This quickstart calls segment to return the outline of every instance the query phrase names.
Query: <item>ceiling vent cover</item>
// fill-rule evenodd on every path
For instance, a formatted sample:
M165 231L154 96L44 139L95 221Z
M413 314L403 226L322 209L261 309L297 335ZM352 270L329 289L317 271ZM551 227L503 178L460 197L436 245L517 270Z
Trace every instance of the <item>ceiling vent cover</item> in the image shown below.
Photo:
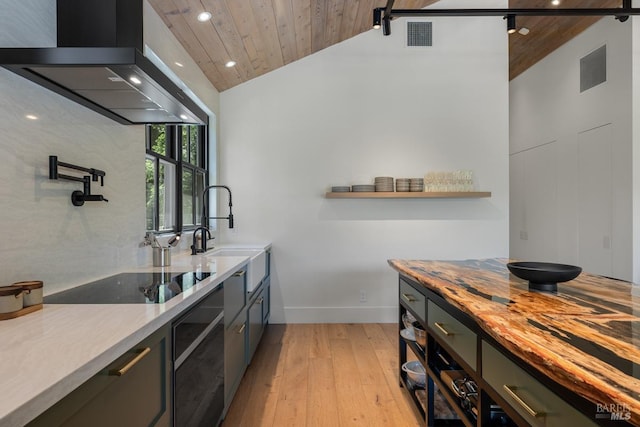
M580 59L580 92L583 92L606 81L606 44Z
M412 47L410 46L427 47L432 46L432 22L407 22L407 46Z

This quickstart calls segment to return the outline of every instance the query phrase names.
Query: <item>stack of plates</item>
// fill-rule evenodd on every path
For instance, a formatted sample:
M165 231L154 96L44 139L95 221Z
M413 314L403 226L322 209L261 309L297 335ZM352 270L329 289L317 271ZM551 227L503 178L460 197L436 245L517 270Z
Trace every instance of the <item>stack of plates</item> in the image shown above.
M351 187L349 186L335 186L331 187L331 189L332 192L349 192L351 191Z
M393 192L394 190L394 178L392 177L375 177L375 191L378 192Z
M420 192L424 191L424 179L422 178L410 178L409 183L410 191L413 192Z
M396 181L396 192L409 192L410 190L410 179L408 178L397 178Z
M376 191L375 185L365 184L367 185L362 184L364 185L353 185L352 187L352 191L355 192L372 192Z

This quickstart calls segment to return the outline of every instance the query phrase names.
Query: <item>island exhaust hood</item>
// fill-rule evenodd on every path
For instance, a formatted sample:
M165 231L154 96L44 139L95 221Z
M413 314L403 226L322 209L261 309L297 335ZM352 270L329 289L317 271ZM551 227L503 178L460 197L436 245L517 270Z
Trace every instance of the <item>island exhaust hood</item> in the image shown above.
M66 97L122 124L174 123L208 124L208 115L166 75L150 60L143 55L143 0L57 0L57 47L31 48L0 48L0 65L34 82Z

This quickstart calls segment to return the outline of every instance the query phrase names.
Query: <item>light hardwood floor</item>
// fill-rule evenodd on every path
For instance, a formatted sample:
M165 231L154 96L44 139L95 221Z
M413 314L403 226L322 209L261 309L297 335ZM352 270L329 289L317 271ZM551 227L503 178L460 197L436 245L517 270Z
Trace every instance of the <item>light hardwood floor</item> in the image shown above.
M222 427L284 427L325 426L329 427L348 426L375 426L412 427L420 425L415 411L399 386L398 371L398 324L291 324L287 325L268 325L256 354L241 383Z

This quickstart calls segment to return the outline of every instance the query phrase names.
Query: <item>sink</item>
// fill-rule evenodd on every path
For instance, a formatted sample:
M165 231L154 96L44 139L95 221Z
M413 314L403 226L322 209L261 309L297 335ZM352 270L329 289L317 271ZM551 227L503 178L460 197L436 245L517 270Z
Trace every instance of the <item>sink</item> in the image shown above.
M224 256L235 257L249 257L250 259L247 265L247 278L246 280L247 292L253 292L258 286L266 274L266 265L267 259L265 250L259 249L252 249L240 248L236 249L232 248L219 248L207 253L207 256L226 257Z
M215 249L208 253L208 255L219 256L247 256L252 257L257 255L262 252L263 254L265 251L257 249L235 249L221 248L219 249Z

